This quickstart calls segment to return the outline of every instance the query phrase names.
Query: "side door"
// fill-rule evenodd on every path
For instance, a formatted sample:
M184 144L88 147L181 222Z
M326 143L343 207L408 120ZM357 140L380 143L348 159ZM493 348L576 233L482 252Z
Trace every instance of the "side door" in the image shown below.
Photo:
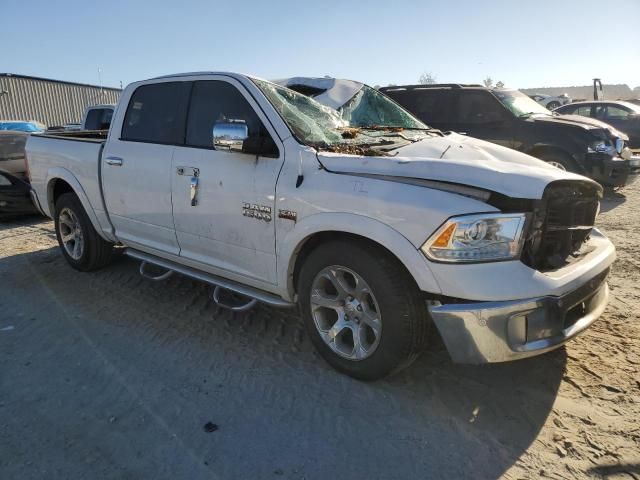
M274 227L276 182L284 160L284 151L275 132L262 111L242 84L227 77L209 77L214 79L194 81L187 123L185 147L176 147L171 175L174 222L182 256L215 273L230 277L239 276L269 283L276 283L275 231ZM214 142L214 128L227 128L229 136ZM248 131L248 137L233 144L233 131Z
M172 164L175 145L183 143L189 92L191 87L191 82L162 81L155 83L146 83L135 88L127 104L120 131L111 131L102 156L102 183L106 206L118 238L132 246L178 255L179 249L174 226L171 196Z
M489 141L510 148L514 146L514 133L515 127L512 116L500 102L489 92L482 90L458 90L456 106L456 127L460 133L465 133L469 136Z

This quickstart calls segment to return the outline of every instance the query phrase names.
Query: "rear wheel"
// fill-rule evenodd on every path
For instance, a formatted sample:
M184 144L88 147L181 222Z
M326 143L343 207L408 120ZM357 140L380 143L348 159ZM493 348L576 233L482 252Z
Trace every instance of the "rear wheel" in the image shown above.
M65 193L57 199L55 207L55 229L59 245L66 260L74 268L81 271L89 271L98 269L109 263L113 255L113 245L100 237L91 223L78 197L73 193Z
M549 110L553 110L556 108L560 107L560 103L556 101L551 101L553 102L549 102L546 107Z
M353 377L364 380L375 380L409 365L419 354L424 347L429 323L427 309L417 285L399 262L382 248L345 241L335 241L320 246L308 256L300 272L298 286L299 300L306 329L314 345L323 358L336 369Z

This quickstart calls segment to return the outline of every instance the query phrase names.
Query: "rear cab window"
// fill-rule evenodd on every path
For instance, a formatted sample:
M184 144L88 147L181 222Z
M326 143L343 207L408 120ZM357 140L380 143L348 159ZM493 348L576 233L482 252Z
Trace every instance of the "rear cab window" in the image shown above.
M85 130L105 130L109 128L112 119L113 113L113 109L105 108L93 108L88 111L87 116L85 123Z

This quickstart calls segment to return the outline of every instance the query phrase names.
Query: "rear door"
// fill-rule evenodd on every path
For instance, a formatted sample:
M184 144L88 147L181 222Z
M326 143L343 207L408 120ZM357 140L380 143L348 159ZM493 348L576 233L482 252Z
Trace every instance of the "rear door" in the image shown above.
M252 97L240 83L227 77L208 77L212 79L195 81L190 102L185 146L176 148L171 177L175 227L182 257L197 262L205 268L220 274L231 273L270 283L276 283L275 232L275 193L277 178L284 160L284 150L281 144L269 155L257 155L215 148L213 141L214 123L223 122L247 125L250 140L263 139L280 142L267 119ZM192 188L196 188L196 197L192 200Z
M178 255L179 251L173 220L171 196L172 164L175 145L184 143L186 113L191 82L164 82L142 84L133 92L129 101L120 132L111 131L102 156L102 175L105 203L118 238L131 245Z
M496 97L487 91L481 90L456 90L457 99L455 111L457 128L460 133L464 133L469 136L489 141L510 148L514 146L514 130L513 117Z

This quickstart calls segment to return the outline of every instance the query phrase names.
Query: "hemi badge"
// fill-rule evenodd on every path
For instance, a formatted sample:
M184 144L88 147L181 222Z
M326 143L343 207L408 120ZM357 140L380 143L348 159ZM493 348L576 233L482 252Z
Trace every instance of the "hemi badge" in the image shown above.
M287 219L291 220L295 222L297 221L297 212L289 210L285 210L279 209L278 213L278 217L280 218Z

